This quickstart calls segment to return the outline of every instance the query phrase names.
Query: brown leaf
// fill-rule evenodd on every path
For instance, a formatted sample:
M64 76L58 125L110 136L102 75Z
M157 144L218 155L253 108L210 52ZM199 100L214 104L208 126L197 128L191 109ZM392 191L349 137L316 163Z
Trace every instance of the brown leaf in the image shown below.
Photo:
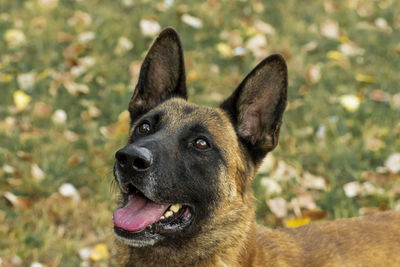
M33 204L33 201L30 199L25 197L17 196L10 192L5 192L3 196L15 207L21 210L25 210L30 208Z
M321 210L306 210L303 212L303 216L305 217L309 217L312 221L320 220L325 218L327 214L325 211Z
M63 32L59 32L57 36L57 40L60 42L67 42L69 43L73 41L75 37L73 37L75 36L68 33Z
M84 48L84 45L80 43L76 43L70 45L65 49L63 53L65 58L69 60L76 60L79 54L83 52Z
M370 92L369 97L371 99L378 102L389 102L390 100L390 95L387 93L381 90L374 90Z
M50 117L52 111L52 107L49 105L43 102L36 102L33 109L33 116L37 118L44 119L46 119Z
M71 156L68 160L68 165L73 166L75 166L82 162L82 159L80 157L76 156Z

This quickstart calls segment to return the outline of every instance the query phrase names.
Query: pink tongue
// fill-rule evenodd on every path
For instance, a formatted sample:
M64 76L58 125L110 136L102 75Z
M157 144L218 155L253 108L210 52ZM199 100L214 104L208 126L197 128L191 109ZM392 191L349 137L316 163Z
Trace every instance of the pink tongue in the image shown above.
M136 195L136 196L130 198L128 202L124 207L119 209L115 211L113 217L114 225L125 230L130 231L137 231L145 228L146 226L158 221L163 214L167 209L170 205L157 204L146 198L145 197Z

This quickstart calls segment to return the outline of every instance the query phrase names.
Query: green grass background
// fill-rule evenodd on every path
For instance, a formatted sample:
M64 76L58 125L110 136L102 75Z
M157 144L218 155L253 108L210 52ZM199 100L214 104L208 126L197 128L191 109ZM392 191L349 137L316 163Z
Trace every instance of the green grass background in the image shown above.
M145 19L156 20L161 27L172 26L180 33L185 53L190 101L215 106L231 92L259 60L249 49L244 56L223 55L221 44L233 49L232 36L240 36L239 46L245 47L246 42L257 34L266 36L265 54L280 53L287 59L289 74L289 106L285 114L279 146L272 154L275 161L282 161L296 169L296 174L277 181L284 190L280 194L268 195L261 182L262 178L271 176L277 166L263 169L254 184L257 200L257 220L272 227L281 226L285 218L277 218L266 203L269 197L283 197L287 202L305 192L312 195L319 210L326 214L325 220L360 215L362 208L379 209L394 209L400 205L399 174L378 171L389 156L400 151L400 74L400 2L393 0L375 1L371 0L331 1L306 0L234 1L132 1L132 5L127 5L128 1L65 0L55 1L56 7L45 6L46 1L26 0L0 0L0 261L5 265L29 265L36 261L48 266L80 266L83 261L78 252L83 248L93 248L96 244L105 243L112 254L111 216L117 199L117 189L112 184L112 168L115 151L125 143L127 121L118 116L126 110L137 76L136 70L154 38L142 34L140 22ZM85 57L95 58L95 64L73 80L88 87L90 92L73 95L58 80L70 74L72 66ZM31 72L36 74L34 86L24 91L32 100L24 110L16 110L13 95L21 87L17 76ZM369 181L383 190L379 193L349 197L343 192L343 184ZM326 191L301 187L301 179L304 172L323 177L328 185ZM364 50L363 54L333 59L329 51L340 51L341 44L350 43ZM63 183L72 183L82 198L78 202L60 196L57 191ZM349 112L340 103L340 96L349 94L356 96L361 101L357 111ZM9 29L19 29L25 36L25 42L15 48L5 39ZM326 38L322 28L327 19L339 25L339 38ZM114 53L121 35L133 43L133 48L122 54ZM50 117L59 108L67 113L67 123L57 126ZM184 13L199 18L204 25L196 29L181 20ZM321 79L311 83L306 70L311 66L320 68ZM258 21L262 21L274 27L275 34L263 33L253 25ZM27 203L21 208L13 204L3 195L8 191ZM32 164L37 164L46 175L39 181L32 178ZM81 45L78 36L87 31L95 32L95 39ZM98 261L85 261L86 265L103 266L114 265L112 258ZM38 115L35 106L40 102L51 109L47 115ZM90 17L90 22L71 23L71 17ZM383 93L386 97L382 102L374 96L374 92ZM323 139L316 135L321 127L325 129ZM73 140L66 138L66 131L75 133ZM90 113L89 108L97 108L102 114ZM286 218L295 218L290 208ZM373 77L367 80L360 78L360 74ZM73 56L67 56L72 47L74 51ZM309 51L310 41L315 48Z

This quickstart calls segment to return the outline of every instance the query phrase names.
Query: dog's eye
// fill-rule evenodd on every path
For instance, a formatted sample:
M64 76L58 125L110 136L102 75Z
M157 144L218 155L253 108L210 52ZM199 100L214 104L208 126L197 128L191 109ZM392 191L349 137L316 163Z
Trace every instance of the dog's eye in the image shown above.
M193 145L198 149L202 150L206 149L210 147L207 141L202 138L198 138L194 141Z
M137 129L138 129L139 133L144 134L146 134L150 132L151 131L151 127L149 123L145 122L143 123L140 125L139 125Z

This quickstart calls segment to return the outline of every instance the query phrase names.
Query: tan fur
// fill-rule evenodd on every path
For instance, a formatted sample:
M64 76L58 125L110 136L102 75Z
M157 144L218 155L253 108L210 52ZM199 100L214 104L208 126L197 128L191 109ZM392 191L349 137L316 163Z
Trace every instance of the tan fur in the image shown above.
M118 258L122 266L292 266L400 266L400 214L393 212L380 213L374 216L320 223L315 223L294 229L285 229L273 230L263 227L257 226L254 219L254 201L251 183L257 169L246 158L244 149L237 139L236 134L225 112L221 109L205 108L197 109L189 116L182 115L182 110L193 105L181 99L171 99L156 107L153 111L162 110L167 112L170 119L168 131L177 131L189 121L201 119L211 132L228 160L226 169L220 169L220 198L219 205L208 221L203 226L201 234L193 238L183 247L131 248L116 241L118 248Z

